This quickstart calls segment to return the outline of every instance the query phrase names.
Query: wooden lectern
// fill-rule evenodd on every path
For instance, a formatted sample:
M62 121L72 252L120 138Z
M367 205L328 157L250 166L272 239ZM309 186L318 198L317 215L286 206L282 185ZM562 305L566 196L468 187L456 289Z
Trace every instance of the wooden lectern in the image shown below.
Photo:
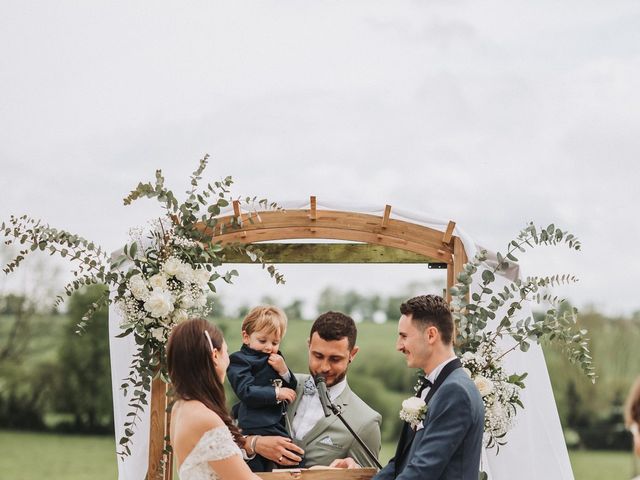
M264 480L291 480L293 479L308 480L370 480L378 471L374 468L341 469L327 468L312 468L310 469L285 469L275 470L271 472L257 473L258 476Z

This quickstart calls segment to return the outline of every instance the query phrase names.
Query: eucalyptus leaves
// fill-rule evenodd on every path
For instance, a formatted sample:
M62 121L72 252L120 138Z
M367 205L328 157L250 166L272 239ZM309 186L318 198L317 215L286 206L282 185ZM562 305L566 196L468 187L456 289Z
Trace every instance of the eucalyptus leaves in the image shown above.
M526 373L507 376L502 369L502 359L516 348L526 352L532 342L540 343L546 341L559 345L565 352L570 360L580 366L585 375L595 382L596 376L589 350L587 331L577 327L577 309L562 308L565 300L554 296L549 289L557 285L574 283L578 280L572 275L533 276L522 279L516 279L498 287L496 275L517 266L518 259L515 255L537 246L548 245L564 245L574 250L579 250L581 245L576 237L552 225L541 229L530 223L509 243L506 253L498 253L490 259L487 251L482 250L467 264L457 278L458 283L452 290L452 308L457 327L457 348L472 378L481 377L479 389L484 389L485 406L489 409L485 430L487 446L498 446L506 443L505 437L516 414L516 407L522 407L518 393L525 385ZM534 302L547 308L542 316L522 315L525 302ZM509 347L501 351L497 350L497 341L506 337Z
M28 216L12 217L0 226L6 245L20 244L25 246L4 269L5 273L13 272L30 252L39 250L68 259L72 263L74 279L64 288L67 296L86 285L100 283L110 286L112 294L107 290L85 315L79 325L81 331L98 308L114 303L123 311L122 337L133 335L137 348L128 375L120 386L126 393L131 393L124 436L120 440L120 455L128 455L135 427L148 400L152 378L159 374L166 380L165 342L172 325L192 315L204 315L212 308L207 299L207 292L215 292L214 283L220 279L230 284L237 271L232 270L221 273L217 271L224 259L223 247L212 235L213 231L239 227L236 217L224 225L218 225L220 213L233 202L230 192L231 176L199 189L199 182L208 162L206 155L191 176L186 200L180 203L172 191L165 187L162 172L156 170L155 183L140 183L124 200L125 206L142 197L156 199L164 211L148 230L135 229L130 240L116 258L112 258L92 242L71 233L53 228ZM253 245L238 244L231 247L255 262L260 262L277 283L284 283L283 276L271 265L265 265L261 251ZM277 209L277 204L248 197L244 201L250 208ZM57 304L64 299L59 295Z

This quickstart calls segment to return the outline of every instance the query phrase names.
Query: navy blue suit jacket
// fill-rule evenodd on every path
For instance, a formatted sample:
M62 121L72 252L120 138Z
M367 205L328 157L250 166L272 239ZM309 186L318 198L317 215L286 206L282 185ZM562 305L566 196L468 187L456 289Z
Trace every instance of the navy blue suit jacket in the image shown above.
M484 425L484 406L481 395L474 383L462 369L458 368L448 376L429 401L422 428L415 433L405 424L395 457L375 476L373 480L437 480L478 480Z
M246 433L288 435L284 423L283 415L285 406L277 402L273 383L275 379L282 379L282 386L295 390L297 386L297 381L294 374L290 371L290 381L286 383L268 363L269 354L257 351L243 345L241 350L230 355L230 363L227 372L230 383L240 402L234 409L237 413L239 427Z

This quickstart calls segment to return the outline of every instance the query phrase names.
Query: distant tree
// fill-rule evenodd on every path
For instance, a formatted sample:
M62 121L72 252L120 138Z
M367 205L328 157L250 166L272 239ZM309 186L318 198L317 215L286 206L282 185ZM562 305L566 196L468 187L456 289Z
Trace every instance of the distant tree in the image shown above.
M334 311L341 311L348 314L345 310L344 306L343 295L341 292L331 287L326 287L320 292L317 303L317 309L318 313L321 313L333 310Z
M289 320L299 320L303 319L303 315L302 310L304 303L301 299L294 299L291 303L284 308L284 310Z
M213 308L210 315L214 318L220 319L226 317L226 311L224 303L222 297L219 295L217 295L209 298L209 303L213 304Z
M74 417L74 428L79 431L92 432L111 430L113 426L111 378L110 371L108 321L108 315L105 309L98 311L81 336L76 335L76 326L90 305L99 298L105 287L96 285L73 294L69 301L68 320L58 353L59 365L59 373L54 405L59 413L71 413Z

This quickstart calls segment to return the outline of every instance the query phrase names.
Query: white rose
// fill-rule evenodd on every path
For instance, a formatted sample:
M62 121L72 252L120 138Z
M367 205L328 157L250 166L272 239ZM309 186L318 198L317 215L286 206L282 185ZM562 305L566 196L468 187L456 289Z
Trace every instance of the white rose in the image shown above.
M198 308L202 308L206 306L207 304L207 296L203 294L195 300L195 306Z
M152 336L157 340L161 342L165 341L165 329L162 327L157 327L159 328L154 328L152 331Z
M186 309L192 308L194 305L193 297L189 294L187 293L181 297L180 304L181 308Z
M402 409L408 413L412 414L416 414L425 406L425 402L419 397L410 397L402 402Z
M179 268L175 275L177 279L186 284L192 283L194 279L194 270L189 264L182 263Z
M197 284L204 286L209 282L211 276L211 272L203 268L195 270L194 275L194 279Z
M138 274L133 276L129 280L129 288L133 296L137 299L143 301L147 299L149 295L149 290L146 282L142 275Z
M494 389L494 385L492 381L480 375L473 380L476 386L483 397L484 397L492 393Z
M173 318L176 323L178 323L184 321L188 319L188 315L185 309L179 309L174 313Z
M172 298L170 292L157 288L152 291L144 305L144 307L154 318L161 318L167 316L174 308Z
M149 278L149 284L150 284L152 288L163 288L163 289L167 288L167 277L166 275L162 273L158 273Z
M169 276L175 276L178 272L183 264L180 260L174 257L170 257L164 264L163 269L164 273Z
M472 361L476 358L475 357L474 353L468 351L463 354L461 359L463 363L467 363Z

